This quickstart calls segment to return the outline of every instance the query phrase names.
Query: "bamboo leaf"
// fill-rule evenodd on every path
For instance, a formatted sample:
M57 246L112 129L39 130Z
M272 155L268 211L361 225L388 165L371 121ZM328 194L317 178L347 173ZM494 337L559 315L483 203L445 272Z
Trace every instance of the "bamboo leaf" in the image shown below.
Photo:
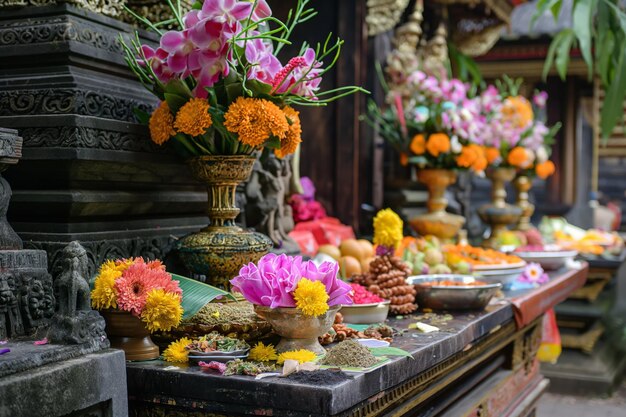
M618 63L615 69L615 74L610 86L607 90L606 96L601 111L600 118L602 137L605 144L613 129L621 118L623 114L623 103L626 96L626 70L625 51L623 47L620 52Z
M399 356L408 357L413 359L413 356L408 352L402 349L394 347L379 347L375 348L368 348L373 355L378 357L383 356Z
M559 35L563 34L563 38L556 51L555 65L558 73L561 79L565 80L567 73L570 55L570 51L572 46L575 39L575 34L573 30L569 29L560 33Z
M595 8L597 0L580 0L575 2L573 13L573 28L584 60L588 68L588 78L591 80L593 73L593 64L591 48L592 42L592 18Z
M183 320L188 319L193 316L208 303L220 297L226 297L236 302L236 298L231 293L201 282L176 274L171 274L173 279L179 281L179 285L183 292L182 306L184 311Z

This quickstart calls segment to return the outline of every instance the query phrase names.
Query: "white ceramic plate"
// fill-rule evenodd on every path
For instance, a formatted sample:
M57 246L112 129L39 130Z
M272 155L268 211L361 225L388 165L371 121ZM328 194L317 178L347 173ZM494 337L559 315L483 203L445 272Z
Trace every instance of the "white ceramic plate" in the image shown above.
M578 254L578 252L574 250L562 250L558 251L533 251L517 252L514 254L529 263L539 263L544 269L551 270L559 269L569 260L575 258Z
M516 269L526 266L526 261L521 261L521 262L505 264L497 264L481 265L477 265L473 267L473 271L477 272L488 271L498 271L505 270ZM515 255L518 256L517 252Z

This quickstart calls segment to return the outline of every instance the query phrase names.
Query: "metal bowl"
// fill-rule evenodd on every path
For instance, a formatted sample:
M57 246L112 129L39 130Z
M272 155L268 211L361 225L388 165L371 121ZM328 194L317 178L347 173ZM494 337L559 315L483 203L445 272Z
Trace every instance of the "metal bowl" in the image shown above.
M415 287L416 291L416 300L420 308L443 309L455 309L459 310L474 309L483 309L495 294L503 285L499 283L488 283L484 285L469 285L477 281L474 277L465 275L447 274L440 274L436 275L423 275L408 277L407 282ZM468 285L453 286L422 285L429 282L453 281Z
M488 270L474 271L474 276L480 281L491 283L500 283L507 286L515 282L524 271L524 267L519 268L512 268L496 269Z
M557 251L525 251L515 252L514 254L529 263L539 263L545 270L555 270L561 268L569 260L573 260L578 255L578 251L574 250L561 250Z

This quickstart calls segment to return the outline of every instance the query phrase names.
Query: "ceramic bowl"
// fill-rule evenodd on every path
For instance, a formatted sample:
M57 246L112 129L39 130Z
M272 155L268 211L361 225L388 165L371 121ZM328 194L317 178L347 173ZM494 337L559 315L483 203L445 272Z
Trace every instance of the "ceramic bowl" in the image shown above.
M465 275L449 274L435 274L433 275L426 275L414 276L407 278L407 282L415 287L417 304L421 308L461 310L470 309L483 309L495 294L503 285L499 283L486 283L482 285L470 285L477 281L474 277ZM431 283L440 281L453 281L460 284L457 286L439 286Z
M506 286L511 284L516 281L519 276L523 273L525 268L523 267L512 268L490 269L486 270L474 271L473 275L476 279L490 283L500 283Z
M561 250L557 251L530 251L516 252L513 254L523 259L528 263L538 263L546 270L555 270L560 268L565 265L566 262L575 258L578 254L578 252L574 250Z
M378 303L362 304L355 304L348 306L342 306L340 312L343 316L343 320L345 323L356 324L372 324L384 322L388 315L390 300Z

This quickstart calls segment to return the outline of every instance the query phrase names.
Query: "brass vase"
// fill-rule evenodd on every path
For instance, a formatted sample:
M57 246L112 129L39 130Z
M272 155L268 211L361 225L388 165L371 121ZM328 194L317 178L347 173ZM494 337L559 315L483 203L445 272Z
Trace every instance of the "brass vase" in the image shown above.
M303 314L301 310L297 308L272 308L264 306L255 305L254 308L257 315L268 322L281 339L276 347L276 351L280 353L293 350L306 349L311 351L319 355L326 352L317 339L329 331L334 322L336 314L342 306L340 305L331 306L325 314L318 316L311 316Z
M513 182L514 187L516 188L517 194L516 206L520 208L522 211L521 215L516 225L515 229L521 231L526 231L531 229L532 225L530 220L535 208L534 205L529 202L529 191L532 187L532 178L526 175L518 175Z
M487 176L492 182L492 202L479 208L478 213L482 220L491 226L491 232L489 238L484 242L484 246L495 248L497 244L498 237L502 232L507 230L507 225L516 223L519 219L522 213L522 209L516 206L506 203L506 183L514 179L516 172L514 168L503 167L499 167L487 171Z
M124 351L126 360L131 361L142 361L155 359L159 357L159 349L153 342L147 329L145 324L140 319L129 312L116 310L104 310L100 312L105 320L107 337L110 341L111 348L120 349Z
M200 231L187 235L177 242L176 248L183 263L194 274L205 275L209 284L223 289L230 290L229 280L235 277L244 264L258 261L272 246L271 240L266 235L236 227L235 220L240 211L236 204L236 186L249 178L256 158L252 156L203 156L190 159L188 163L193 175L208 186L208 216L211 224Z
M446 212L447 202L445 195L447 187L455 183L457 179L456 171L443 169L421 169L417 171L417 179L428 187L428 213L423 215L417 216L410 220L410 224L416 232L423 236L429 235L433 235L441 239L453 239L465 222L465 217Z

